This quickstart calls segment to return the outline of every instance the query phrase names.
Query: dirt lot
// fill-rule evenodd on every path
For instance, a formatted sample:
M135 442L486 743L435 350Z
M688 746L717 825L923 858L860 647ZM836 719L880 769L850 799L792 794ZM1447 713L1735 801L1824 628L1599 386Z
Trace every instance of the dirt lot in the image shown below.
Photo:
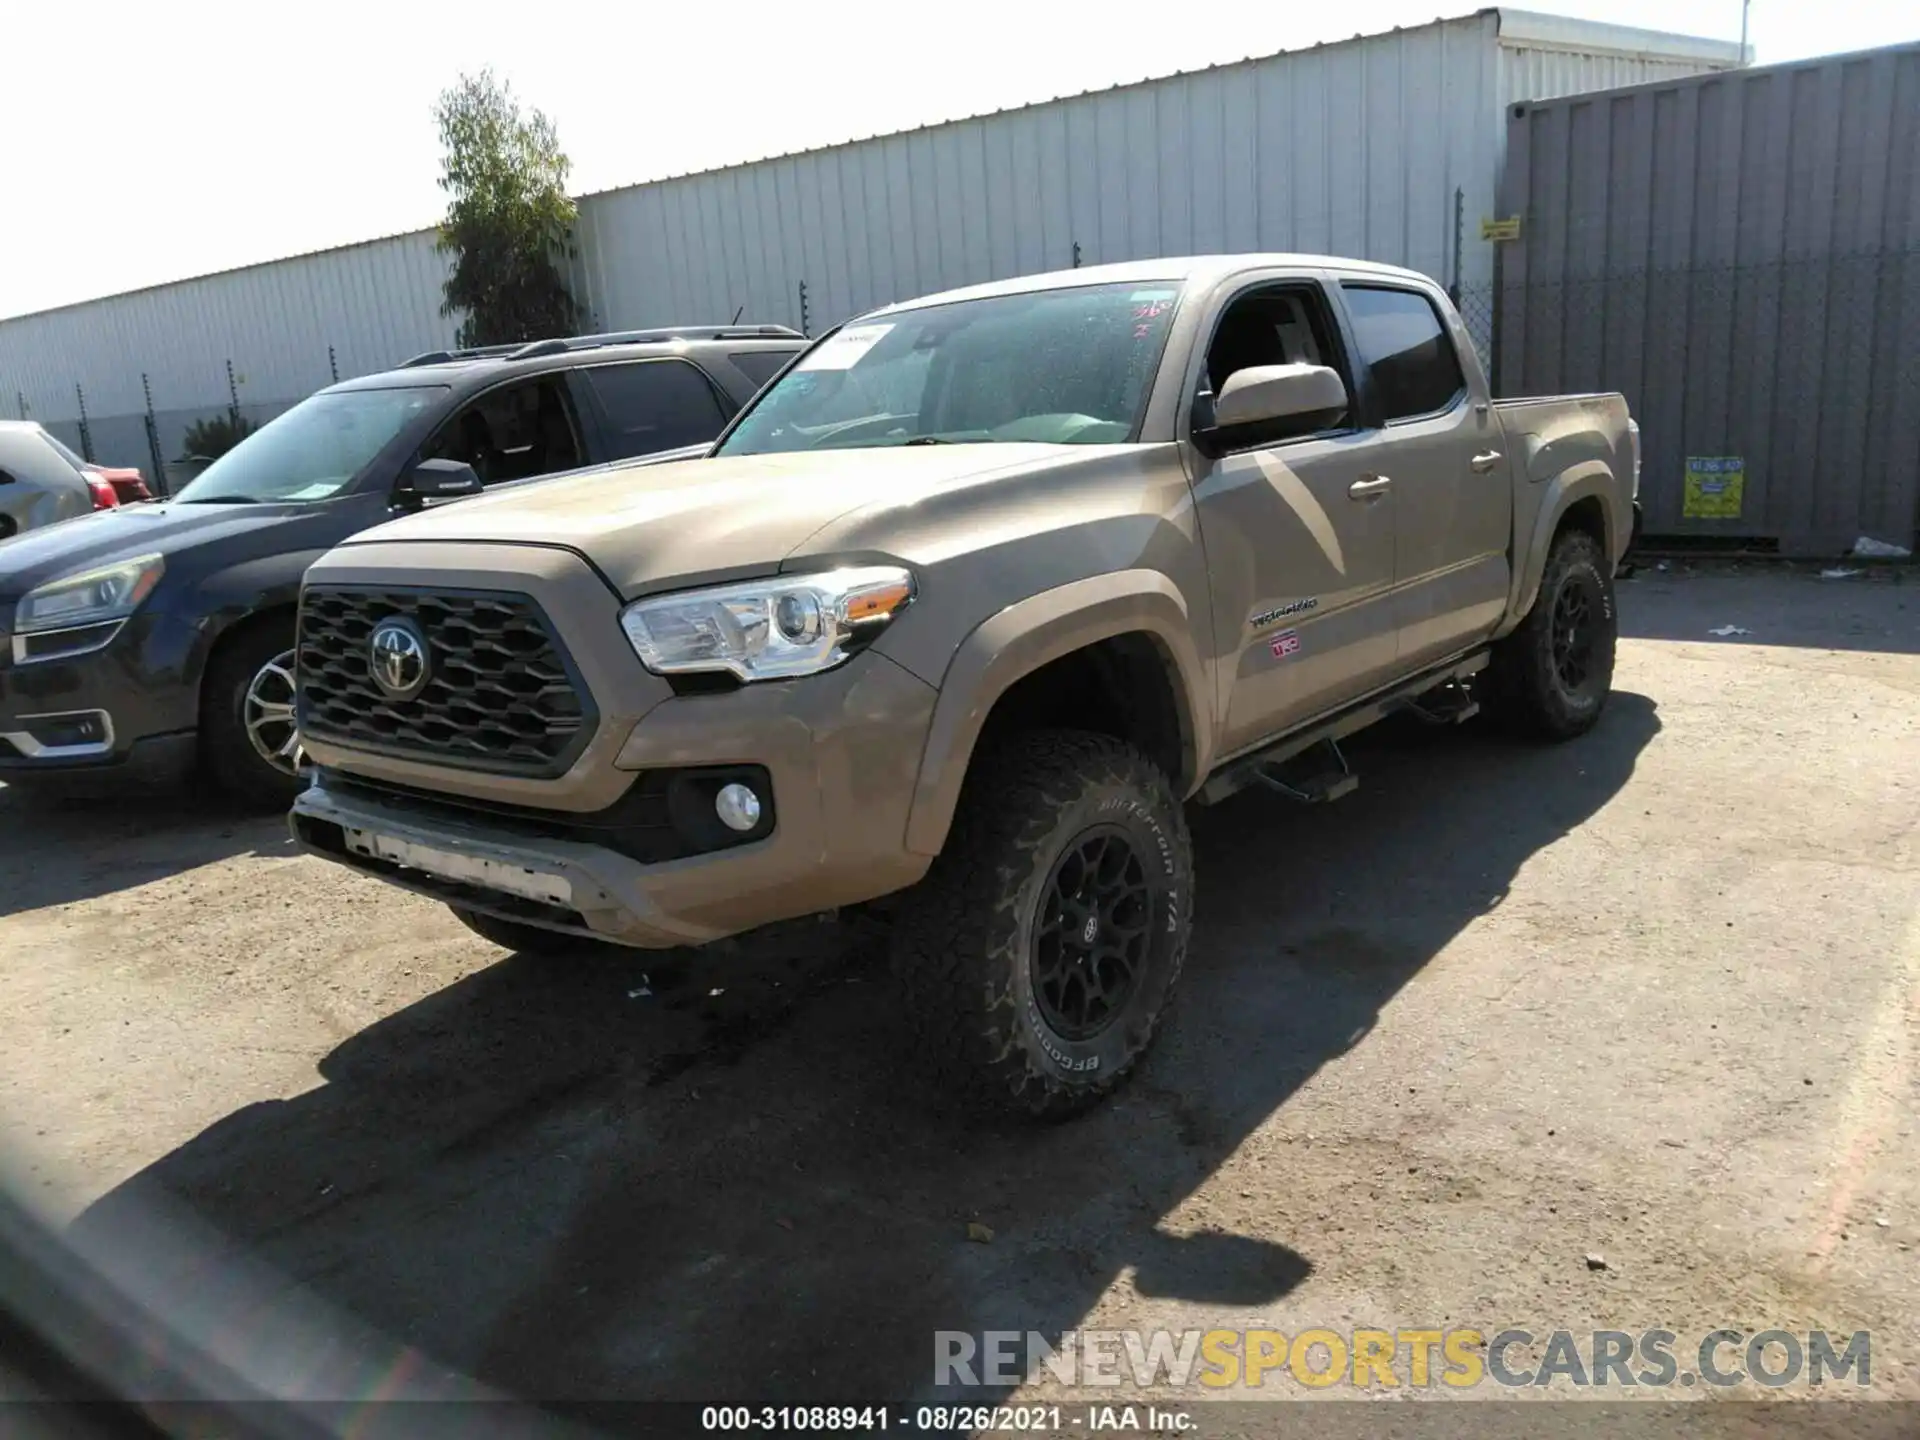
M1037 1133L934 1124L891 1031L881 977L820 946L687 962L616 954L562 965L503 957L433 905L292 854L277 820L235 822L175 805L51 807L0 789L0 1137L41 1200L85 1236L132 1224L148 1199L169 1192L318 1292L442 1360L539 1396L902 1400L928 1392L935 1330L1159 1326L1602 1328L1872 1330L1874 1393L1920 1394L1920 854L1920 582L1909 572L1827 582L1810 573L1690 573L1678 565L1623 582L1618 694L1597 733L1566 749L1520 749L1469 728L1380 734L1354 747L1363 788L1325 811L1249 793L1195 818L1200 916L1181 1010L1137 1085L1095 1118Z

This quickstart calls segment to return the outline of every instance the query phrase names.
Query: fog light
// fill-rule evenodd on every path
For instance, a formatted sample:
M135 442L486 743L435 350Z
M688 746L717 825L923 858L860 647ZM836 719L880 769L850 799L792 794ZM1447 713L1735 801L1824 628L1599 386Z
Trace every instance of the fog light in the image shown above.
M762 813L762 804L758 795L749 786L730 782L719 790L714 801L717 817L729 828L738 832L750 831L759 823Z

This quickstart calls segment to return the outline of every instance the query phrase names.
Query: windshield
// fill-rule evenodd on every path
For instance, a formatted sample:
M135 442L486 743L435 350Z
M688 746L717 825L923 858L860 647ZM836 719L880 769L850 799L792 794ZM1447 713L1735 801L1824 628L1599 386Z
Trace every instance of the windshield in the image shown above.
M815 349L769 389L715 453L727 455L933 443L1019 442L1109 444L1131 440L1170 322L1179 286L1165 283L1100 285L993 297L917 309L847 326Z
M405 425L446 392L441 386L322 392L307 399L238 443L179 493L180 503L262 502L268 503L324 501L341 491Z

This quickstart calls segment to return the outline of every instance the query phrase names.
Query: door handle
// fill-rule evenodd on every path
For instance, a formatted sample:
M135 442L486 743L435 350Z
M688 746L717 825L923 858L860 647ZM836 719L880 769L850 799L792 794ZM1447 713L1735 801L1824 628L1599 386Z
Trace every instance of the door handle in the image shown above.
M1474 455L1470 461L1471 469L1477 473L1487 473L1493 470L1503 458L1501 453L1496 451L1489 451Z
M1351 498L1360 501L1370 501L1378 498L1391 488L1391 478L1384 476L1371 476L1352 482L1348 492Z

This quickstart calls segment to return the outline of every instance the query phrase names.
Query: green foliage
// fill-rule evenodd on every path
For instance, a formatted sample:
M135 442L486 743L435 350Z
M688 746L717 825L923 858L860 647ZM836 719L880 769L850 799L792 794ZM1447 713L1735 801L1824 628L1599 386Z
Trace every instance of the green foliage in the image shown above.
M509 86L484 69L478 76L465 76L440 96L435 113L444 150L440 187L451 196L436 248L455 257L443 290L442 315L465 314L456 336L461 346L511 343L571 333L577 321L577 307L563 279L562 265L572 255L571 234L577 210L565 187L571 163L560 150L552 122L537 109L524 116Z
M212 460L221 457L259 428L243 416L223 414L194 422L186 431L179 461L183 463L196 459Z

